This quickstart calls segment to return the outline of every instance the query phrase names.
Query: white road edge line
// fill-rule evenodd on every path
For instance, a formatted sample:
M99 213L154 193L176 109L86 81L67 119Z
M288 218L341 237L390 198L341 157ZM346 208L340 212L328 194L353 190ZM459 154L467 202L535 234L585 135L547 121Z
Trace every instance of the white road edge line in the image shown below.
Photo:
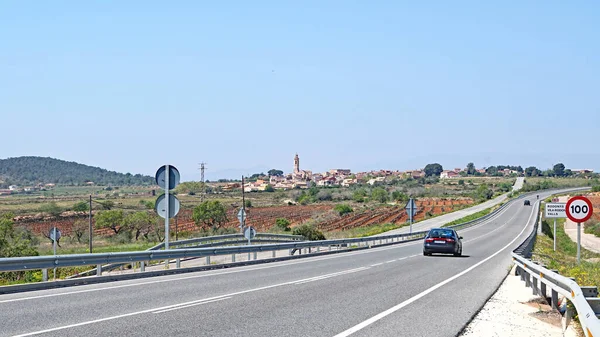
M374 267L379 266L385 264L383 263L375 263L377 264L372 264L371 267Z
M179 306L174 308L167 309L153 312L154 314L158 314L167 312L171 311L176 310L187 308L194 306L211 303L228 299L232 298L230 297L223 297L225 298L221 298L207 301L203 301L199 303L191 304L183 306Z
M537 212L532 212L525 226L517 236L505 246L496 252L479 262L465 270L437 284L422 292L399 304L376 315L334 336L335 337L345 337L359 331L372 324L393 313L414 302L439 288L464 275L491 259L512 245L523 233L529 226L532 216Z

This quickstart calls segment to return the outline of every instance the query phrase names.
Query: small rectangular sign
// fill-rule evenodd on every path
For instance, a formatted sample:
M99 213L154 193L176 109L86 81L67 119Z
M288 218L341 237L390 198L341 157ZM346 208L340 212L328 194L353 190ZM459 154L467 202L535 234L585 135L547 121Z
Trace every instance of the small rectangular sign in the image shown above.
M566 203L547 203L545 206L545 218L565 218L567 217L566 212Z

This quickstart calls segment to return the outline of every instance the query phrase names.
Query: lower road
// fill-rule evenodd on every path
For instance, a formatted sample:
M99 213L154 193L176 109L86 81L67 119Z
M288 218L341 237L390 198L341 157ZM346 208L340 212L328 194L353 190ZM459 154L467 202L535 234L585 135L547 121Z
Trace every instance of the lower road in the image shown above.
M463 237L463 257L443 256L422 256L422 241L359 251L244 267L49 290L0 296L0 336L122 336L178 335L182 336L455 336L492 294L506 275L511 264L510 252L530 233L538 204L534 196L529 207L519 200L483 224L459 232ZM540 193L541 200L548 193Z

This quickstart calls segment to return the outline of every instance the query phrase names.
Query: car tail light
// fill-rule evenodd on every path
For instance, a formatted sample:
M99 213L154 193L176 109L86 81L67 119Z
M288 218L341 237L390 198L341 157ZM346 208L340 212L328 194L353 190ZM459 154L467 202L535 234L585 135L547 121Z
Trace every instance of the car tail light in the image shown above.
M432 238L428 238L424 241L428 242L432 242L435 240Z
M446 242L455 242L455 240L451 238L446 238Z

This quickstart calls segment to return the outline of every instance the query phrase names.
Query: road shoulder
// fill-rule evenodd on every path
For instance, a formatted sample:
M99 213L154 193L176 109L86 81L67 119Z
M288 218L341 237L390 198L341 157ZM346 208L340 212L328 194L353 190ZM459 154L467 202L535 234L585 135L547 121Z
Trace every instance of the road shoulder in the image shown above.
M541 337L554 336L559 337L577 337L578 335L572 323L563 334L561 316L558 312L554 311L538 296L532 295L532 290L526 286L514 272L514 265L510 272L497 290L458 336L470 336L485 337L489 336L500 337L518 336Z

